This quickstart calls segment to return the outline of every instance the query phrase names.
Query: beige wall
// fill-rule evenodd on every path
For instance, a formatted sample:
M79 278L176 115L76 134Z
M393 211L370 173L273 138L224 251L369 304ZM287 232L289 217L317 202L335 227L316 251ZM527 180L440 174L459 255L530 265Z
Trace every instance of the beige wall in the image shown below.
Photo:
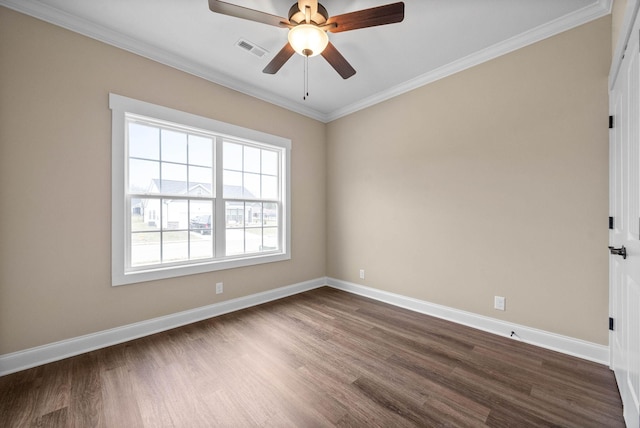
M602 344L607 342L607 196L607 72L609 67L611 20L604 18L326 125L76 34L0 7L0 355L327 275L389 291ZM109 91L293 139L293 257L292 261L113 288L110 284L110 128ZM507 296L507 312L490 309L495 294ZM225 281L225 295L215 296L214 283ZM359 268L366 269L366 281L358 280Z
M250 294L325 276L325 125L321 123L93 40L0 7L0 354L7 353ZM291 261L113 288L110 284L110 165L111 121L108 99L109 91L289 138L292 142L293 257ZM215 282L225 281L225 293L215 296Z
M607 77L611 52L611 20L608 16L330 123L327 132L328 223L327 274L332 277L601 344L607 344L608 268L606 219L608 215L608 108ZM507 297L507 310L503 312L492 309L494 294ZM367 273L364 281L357 277L361 267Z

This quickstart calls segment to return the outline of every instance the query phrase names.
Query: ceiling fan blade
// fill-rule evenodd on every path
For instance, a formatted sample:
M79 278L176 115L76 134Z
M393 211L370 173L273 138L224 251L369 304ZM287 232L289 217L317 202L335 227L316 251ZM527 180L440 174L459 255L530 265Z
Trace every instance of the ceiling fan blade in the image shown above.
M404 2L398 2L391 4L362 10L335 16L329 18L326 25L337 24L327 31L334 33L353 30L363 28L388 24L401 22L404 18Z
M355 70L340 53L330 41L326 48L321 54L327 61L340 75L343 79L347 79L355 74L357 72Z
M281 17L265 13L257 10L251 9L217 0L209 0L209 7L211 11L222 14L248 20L280 27L287 26L282 24L289 24L288 19Z
M276 55L267 66L263 69L263 73L269 74L273 74L277 73L280 69L291 57L295 52L288 42Z

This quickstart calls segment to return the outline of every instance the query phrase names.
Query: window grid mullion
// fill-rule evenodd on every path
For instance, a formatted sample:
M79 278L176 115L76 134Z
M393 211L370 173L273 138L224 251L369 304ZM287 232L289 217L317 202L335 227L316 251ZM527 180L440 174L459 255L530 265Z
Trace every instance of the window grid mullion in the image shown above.
M187 256L187 260L192 260L191 253L191 234L190 230L191 208L191 199L188 199L187 202ZM191 138L191 134L186 133L187 146L186 147L186 169L187 175L186 179L187 187L187 195L190 196L190 170L189 166L190 164L189 151L189 147Z
M163 183L163 166L162 143L162 133L160 128L158 128L159 138L158 136L159 146L159 160L160 166L159 170L160 190L160 194L162 195L160 199L160 239L160 260L161 264L164 263L164 212L163 208L164 204Z
M286 153L280 151L280 155L278 157L278 196L277 194L278 200L276 203L278 219L277 225L279 233L278 234L278 248L283 249L285 243L283 239L284 224L284 215L285 217L284 208L282 202L285 198L286 192L284 188L284 184L286 179L285 174L285 170L284 165L287 160L285 159ZM285 203L289 204L288 199Z
M226 205L224 200L223 185L223 142L221 137L216 137L214 141L214 154L215 192L215 200L214 205L215 213L214 217L215 221L215 234L213 239L214 251L214 257L221 258L226 255L226 217L225 219Z
M243 202L243 207L242 216L243 222L242 226L243 238L243 243L242 254L246 254L247 248L247 220L246 216L247 212L247 204L246 199ZM247 173L245 166L245 162L247 146L243 144L242 147L242 190L243 198L246 198L245 191L246 193L246 186L245 177Z

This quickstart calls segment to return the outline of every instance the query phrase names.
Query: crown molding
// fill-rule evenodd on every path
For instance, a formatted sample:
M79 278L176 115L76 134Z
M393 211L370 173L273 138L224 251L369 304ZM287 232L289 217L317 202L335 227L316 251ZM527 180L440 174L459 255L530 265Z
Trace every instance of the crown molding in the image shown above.
M175 54L171 54L155 46L133 39L91 22L51 7L35 0L0 0L0 5L122 49L250 96L322 122L327 123L470 68L607 15L611 12L612 0L602 0L516 36L424 74L327 114L297 103L210 69L202 65Z

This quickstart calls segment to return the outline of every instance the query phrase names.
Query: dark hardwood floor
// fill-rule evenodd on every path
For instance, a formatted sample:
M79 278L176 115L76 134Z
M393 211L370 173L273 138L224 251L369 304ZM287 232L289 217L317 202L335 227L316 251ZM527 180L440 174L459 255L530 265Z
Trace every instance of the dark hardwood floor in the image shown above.
M527 426L624 427L621 405L613 374L607 367L507 339L329 288L323 288L284 299L0 378L0 427L214 427L272 426L279 427L358 426L368 427L443 426L482 426L523 427Z

